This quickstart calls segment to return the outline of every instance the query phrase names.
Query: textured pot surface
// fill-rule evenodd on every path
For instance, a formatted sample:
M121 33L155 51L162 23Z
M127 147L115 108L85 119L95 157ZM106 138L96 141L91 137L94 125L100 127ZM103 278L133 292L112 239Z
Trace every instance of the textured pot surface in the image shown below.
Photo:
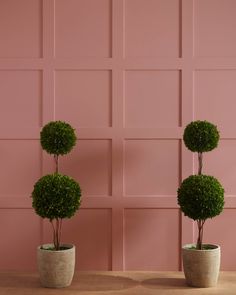
M186 281L189 286L200 287L212 287L216 285L218 280L220 265L220 246L216 245L203 245L211 248L207 250L197 250L192 248L196 246L195 244L188 244L183 247L182 250L183 264Z
M42 246L39 246L37 251L38 267L39 272L40 276L40 279L42 286L52 288L61 288L69 286L71 283L73 278L75 265L75 246L73 245L63 244L62 246L68 249L57 251L51 250L47 250L54 246L51 244L46 244Z

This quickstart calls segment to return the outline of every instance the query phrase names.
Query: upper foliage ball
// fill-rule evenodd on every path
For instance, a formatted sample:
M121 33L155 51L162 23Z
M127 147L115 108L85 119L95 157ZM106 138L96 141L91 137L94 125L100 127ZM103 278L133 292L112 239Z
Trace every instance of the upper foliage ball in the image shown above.
M76 139L75 130L67 123L60 121L52 121L45 125L42 130L40 134L40 138L41 144L43 149L46 150L49 154L62 155L69 153L75 145L76 143Z
M220 214L223 209L224 205L224 190L218 180L212 176L204 175L192 175L184 180L178 190L178 203L181 208L182 212L187 216L194 220L205 220L216 216Z
M205 121L198 121L200 120L192 122L186 126L183 137L186 147L193 152L207 152L212 150L217 147L220 136L216 126L209 122Z
M67 176L56 173L54 174L46 175L39 179L34 186L34 189L32 193L33 202L32 205L35 210L37 214L43 218L47 218L51 220L59 218L71 218L80 207L81 191L79 184L71 178Z

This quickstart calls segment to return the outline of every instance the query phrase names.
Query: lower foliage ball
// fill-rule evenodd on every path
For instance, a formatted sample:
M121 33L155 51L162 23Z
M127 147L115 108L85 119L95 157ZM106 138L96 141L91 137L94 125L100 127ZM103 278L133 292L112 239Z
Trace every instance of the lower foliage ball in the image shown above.
M80 206L81 200L81 190L79 184L73 179L71 177L56 173L44 176L38 180L34 187L32 194L33 202L32 204L37 214L43 218L47 218L51 220L59 218L69 218L73 216Z
M190 218L194 220L205 220L209 218L215 217L221 213L224 207L224 189L220 183L215 177L206 175L192 175L184 180L178 190L178 203L183 213Z

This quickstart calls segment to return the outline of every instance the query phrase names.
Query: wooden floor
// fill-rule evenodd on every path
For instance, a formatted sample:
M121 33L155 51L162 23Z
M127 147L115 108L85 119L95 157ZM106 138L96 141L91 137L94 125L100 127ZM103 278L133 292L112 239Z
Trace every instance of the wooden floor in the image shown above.
M63 289L46 289L41 287L39 281L37 274L27 273L0 272L0 295L48 295L58 295L62 294L67 295L75 295L79 294L86 295L96 294L113 295L125 294L129 295L133 294L138 295L149 295L153 294L157 295L168 294L175 295L179 294L184 295L184 294L193 295L198 294L205 295L203 294L236 295L236 272L221 272L219 282L217 287L200 289L201 288L191 288L186 286L183 273L179 272L82 272L76 273L72 284L70 287Z

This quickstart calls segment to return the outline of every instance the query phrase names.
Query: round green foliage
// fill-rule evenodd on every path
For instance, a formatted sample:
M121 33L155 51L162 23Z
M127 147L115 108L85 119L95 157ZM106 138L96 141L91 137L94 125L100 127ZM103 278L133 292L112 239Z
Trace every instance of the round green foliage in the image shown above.
M209 122L205 121L201 121L197 120L199 121L194 121L187 125L184 131L184 135L183 136L184 142L187 148L193 152L207 152L212 150L217 147L220 136L216 126Z
M76 139L75 130L67 123L60 121L52 121L45 125L42 130L40 134L40 138L41 144L43 149L46 150L49 154L62 155L69 153L75 145L76 143Z
M79 185L76 181L71 178L67 176L55 173L55 174L46 175L39 179L35 185L32 194L33 201L32 205L36 213L43 218L47 218L51 220L59 218L69 218L73 216L80 206L81 196L81 190Z
M192 175L185 179L178 190L178 203L183 213L187 216L194 220L205 220L208 218L212 218L218 215L222 212L224 205L224 190L218 180L212 176L204 175Z

